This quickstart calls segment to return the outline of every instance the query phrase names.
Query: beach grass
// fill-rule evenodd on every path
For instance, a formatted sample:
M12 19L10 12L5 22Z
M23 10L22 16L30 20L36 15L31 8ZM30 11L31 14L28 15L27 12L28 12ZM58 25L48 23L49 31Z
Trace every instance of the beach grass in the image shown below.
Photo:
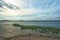
M39 26L34 26L30 25L32 26L28 25L30 26L26 25L22 25L18 24L13 24L13 26L17 27L21 27L21 29L26 29L37 30L38 30L38 29L43 31L40 31L44 33L45 32L51 32L57 34L60 32L60 28L49 27Z

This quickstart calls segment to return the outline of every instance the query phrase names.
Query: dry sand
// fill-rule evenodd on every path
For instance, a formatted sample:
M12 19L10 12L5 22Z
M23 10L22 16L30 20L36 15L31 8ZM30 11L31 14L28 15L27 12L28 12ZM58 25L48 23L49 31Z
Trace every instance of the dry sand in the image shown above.
M3 39L6 40L60 40L60 38L48 36L38 35L33 34L35 35L29 34L23 34L25 35L21 34L21 36L19 33L19 35L11 37L5 38Z

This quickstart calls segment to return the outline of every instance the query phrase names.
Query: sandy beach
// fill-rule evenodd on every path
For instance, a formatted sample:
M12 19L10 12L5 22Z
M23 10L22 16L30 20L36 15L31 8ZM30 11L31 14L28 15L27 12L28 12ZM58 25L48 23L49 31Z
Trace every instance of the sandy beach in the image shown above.
M0 40L60 40L60 38L56 37L46 36L42 35L38 35L27 33L29 34L20 34L16 36L4 38L0 38Z

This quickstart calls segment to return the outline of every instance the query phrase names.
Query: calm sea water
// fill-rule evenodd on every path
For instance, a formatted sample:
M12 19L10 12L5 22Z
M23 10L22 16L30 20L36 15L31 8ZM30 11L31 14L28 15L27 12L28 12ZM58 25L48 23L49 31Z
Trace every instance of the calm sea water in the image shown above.
M56 27L60 28L60 22L59 21L53 22L27 22L29 21L20 22L22 21L18 22L9 22L5 21L7 22L0 22L0 36L8 37L13 36L17 34L21 33L20 30L20 28L19 27L15 27L11 24L17 23L15 24L27 25L31 25L44 26L52 27Z
M52 27L56 27L60 28L60 22L58 21L56 22L18 22L19 24L26 25L31 25L42 26Z
M13 23L24 25L30 25L41 26L53 27L57 27L60 28L60 21L55 21L57 22L53 21L46 21L48 22L44 21L40 21L36 22L30 21L21 21L19 22L0 22L0 24L15 24Z

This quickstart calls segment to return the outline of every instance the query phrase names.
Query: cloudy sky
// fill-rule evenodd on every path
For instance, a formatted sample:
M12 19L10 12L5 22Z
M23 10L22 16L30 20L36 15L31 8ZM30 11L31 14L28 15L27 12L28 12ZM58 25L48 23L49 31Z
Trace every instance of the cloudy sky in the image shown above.
M0 20L60 20L60 0L0 0Z

